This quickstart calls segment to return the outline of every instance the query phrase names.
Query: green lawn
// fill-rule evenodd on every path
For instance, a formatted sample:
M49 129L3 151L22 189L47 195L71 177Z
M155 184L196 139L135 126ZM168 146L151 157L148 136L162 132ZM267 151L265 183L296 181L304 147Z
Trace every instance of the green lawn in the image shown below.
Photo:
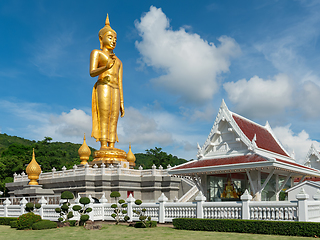
M79 240L83 239L87 240L114 239L144 239L161 240L172 239L195 240L209 239L222 240L237 240L241 239L245 240L249 240L253 239L262 240L266 239L271 240L275 239L279 240L292 239L302 239L306 240L312 238L300 237L277 236L271 235L262 235L250 234L230 233L208 232L178 230L168 227L160 227L149 229L135 229L135 228L122 225L117 225L103 224L102 230L87 230L82 227L69 227L46 230L20 230L12 229L8 226L0 225L0 239L13 239L25 240L32 239L44 240L57 239L70 239Z

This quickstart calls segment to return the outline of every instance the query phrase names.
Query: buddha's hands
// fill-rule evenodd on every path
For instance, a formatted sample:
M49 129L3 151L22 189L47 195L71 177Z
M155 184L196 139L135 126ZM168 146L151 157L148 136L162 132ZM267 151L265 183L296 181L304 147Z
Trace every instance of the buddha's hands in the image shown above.
M122 102L120 105L121 118L124 117L125 113L124 106Z
M115 54L110 54L108 60L108 65L107 63L105 67L108 71L108 69L112 68L115 63L116 59L116 58Z

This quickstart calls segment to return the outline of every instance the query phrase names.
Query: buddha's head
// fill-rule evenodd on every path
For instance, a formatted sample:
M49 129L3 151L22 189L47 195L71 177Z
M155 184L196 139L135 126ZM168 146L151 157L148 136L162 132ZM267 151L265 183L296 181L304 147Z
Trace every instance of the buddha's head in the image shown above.
M99 32L100 49L104 49L102 48L105 47L109 50L113 50L116 46L117 35L115 31L110 27L110 24L109 19L107 14L105 25Z

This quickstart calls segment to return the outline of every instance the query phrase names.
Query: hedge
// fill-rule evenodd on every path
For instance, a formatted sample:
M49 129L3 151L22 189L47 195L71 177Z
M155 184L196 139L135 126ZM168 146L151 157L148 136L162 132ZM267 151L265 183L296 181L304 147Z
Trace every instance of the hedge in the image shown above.
M0 217L0 225L10 225L10 222L13 221L17 221L18 218L14 217Z
M46 229L57 228L57 223L49 220L44 220L37 222L32 225L32 229L35 230L41 230Z
M13 228L17 228L17 221L10 221L10 227Z
M184 218L177 218L173 220L173 226L177 229L207 231L227 232L250 233L258 234L277 235L300 236L311 237L320 236L320 223L306 222L275 221L251 220L225 219L206 219Z

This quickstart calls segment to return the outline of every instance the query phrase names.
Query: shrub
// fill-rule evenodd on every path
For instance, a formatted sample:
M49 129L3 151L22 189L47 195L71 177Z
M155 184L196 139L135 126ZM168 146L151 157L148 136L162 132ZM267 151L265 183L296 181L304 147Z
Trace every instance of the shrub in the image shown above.
M68 220L68 221L71 227L72 226L76 226L77 222L77 220Z
M26 229L31 229L33 224L39 221L41 221L41 217L39 215L35 215L33 212L29 212L29 213L24 214L19 217L17 221L17 227L19 230Z
M312 237L316 236L320 236L320 223L304 222L277 221L250 220L226 219L199 219L181 218L173 219L173 223L174 227L178 229L191 230L208 231L229 232L247 233L277 235L299 236Z
M90 203L90 199L87 197L81 197L79 201L83 206L83 207L79 205L74 205L72 209L80 213L80 221L79 225L84 225L84 224L88 219L89 221L89 216L90 215L86 214L92 211L92 208L85 206Z
M126 222L127 221L131 218L128 218L130 217L124 214L127 214L127 209L126 211L127 205L123 199L119 199L121 200L118 200L118 203L112 204L111 207L114 208L114 213L110 215L116 220L116 225L122 220ZM121 196L119 192L115 191L110 194L110 197L115 198L116 200Z
M69 211L70 203L69 204L69 199L73 199L74 197L73 193L72 193L68 191L65 191L61 193L61 199L67 199L67 202L65 202L60 206L62 207L58 208L55 209L56 213L59 213L60 217L58 219L59 222L66 221L73 217L73 212Z
M35 208L36 209L40 209L41 208L41 204L37 203L35 204L31 202L30 202L26 204L25 210L28 212L33 212Z
M72 193L69 191L65 191L61 193L61 199L67 199L67 202L69 199L73 199L74 197L73 193Z
M18 218L14 217L0 217L0 225L10 225L10 222L13 221L17 221Z
M41 230L46 229L57 228L57 223L55 222L53 222L49 220L44 220L37 222L32 225L32 229L35 230Z
M115 191L113 191L112 193L111 191L110 197L113 198L119 198L121 196L119 192Z
M13 228L17 228L17 221L10 221L10 227Z
M140 222L135 223L134 227L137 228L147 228L152 227L150 228L154 227L157 227L157 222L155 221L146 221L146 224L144 224L144 223L140 221Z
M137 214L139 217L140 222L138 222L137 226L135 225L136 228L140 228L153 227L154 224L152 224L151 217L146 216L146 210L145 208L141 209L142 208L133 210L133 213ZM135 202L136 205L141 205L142 203L142 201L138 199Z

